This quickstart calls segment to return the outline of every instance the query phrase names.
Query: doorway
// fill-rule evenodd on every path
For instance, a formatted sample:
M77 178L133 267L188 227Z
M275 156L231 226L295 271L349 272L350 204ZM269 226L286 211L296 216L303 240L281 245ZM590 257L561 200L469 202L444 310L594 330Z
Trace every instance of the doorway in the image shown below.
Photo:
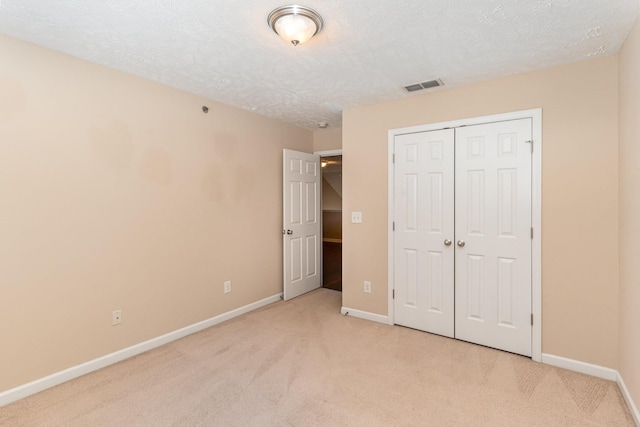
M342 155L327 155L321 157L322 185L322 234L323 256L322 260L323 280L323 287L342 292Z

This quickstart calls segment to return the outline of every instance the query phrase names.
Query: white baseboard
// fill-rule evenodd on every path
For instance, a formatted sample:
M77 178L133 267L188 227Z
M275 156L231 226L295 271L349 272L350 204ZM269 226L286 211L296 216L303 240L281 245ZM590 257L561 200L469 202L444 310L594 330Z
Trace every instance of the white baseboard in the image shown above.
M553 355L543 353L541 360L542 363L589 375L596 377L613 381L616 381L618 377L618 372L613 369L601 366Z
M636 425L640 427L640 413L631 396L622 377L618 371L613 369L562 357L543 353L541 362L546 364L593 376L604 379L614 381L617 383L631 413Z
M623 380L622 376L618 373L617 381L618 387L619 385L621 391L633 418L635 422L636 426L640 426L640 413L631 396Z
M281 300L282 293L275 295L214 317L177 330L106 355L28 383L0 393L0 407L45 390L73 379L161 346L218 324L270 304Z
M344 315L347 315L358 318L385 324L391 324L388 316L367 312L346 307L342 307L340 312Z

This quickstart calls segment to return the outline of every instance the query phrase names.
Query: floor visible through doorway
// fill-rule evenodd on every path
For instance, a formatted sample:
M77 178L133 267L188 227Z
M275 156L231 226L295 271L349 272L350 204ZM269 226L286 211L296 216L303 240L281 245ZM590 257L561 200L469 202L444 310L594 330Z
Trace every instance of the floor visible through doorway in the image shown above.
M323 287L334 290L342 291L342 243L330 242L323 242Z

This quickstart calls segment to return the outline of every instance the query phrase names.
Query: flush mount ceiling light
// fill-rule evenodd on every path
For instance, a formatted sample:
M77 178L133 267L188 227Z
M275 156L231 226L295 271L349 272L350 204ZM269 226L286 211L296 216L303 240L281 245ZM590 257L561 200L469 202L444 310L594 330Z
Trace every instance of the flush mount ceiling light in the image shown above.
M283 6L276 9L271 12L268 17L268 23L275 33L288 42L296 46L309 40L322 29L323 25L322 17L315 11L307 7L296 5Z

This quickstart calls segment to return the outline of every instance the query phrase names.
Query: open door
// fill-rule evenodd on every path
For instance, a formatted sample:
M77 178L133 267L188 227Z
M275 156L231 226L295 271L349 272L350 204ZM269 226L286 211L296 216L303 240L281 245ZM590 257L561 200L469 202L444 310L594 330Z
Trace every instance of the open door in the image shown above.
M288 300L317 288L321 286L320 262L321 252L320 200L321 178L319 156L285 149L283 155L283 253L284 301Z

